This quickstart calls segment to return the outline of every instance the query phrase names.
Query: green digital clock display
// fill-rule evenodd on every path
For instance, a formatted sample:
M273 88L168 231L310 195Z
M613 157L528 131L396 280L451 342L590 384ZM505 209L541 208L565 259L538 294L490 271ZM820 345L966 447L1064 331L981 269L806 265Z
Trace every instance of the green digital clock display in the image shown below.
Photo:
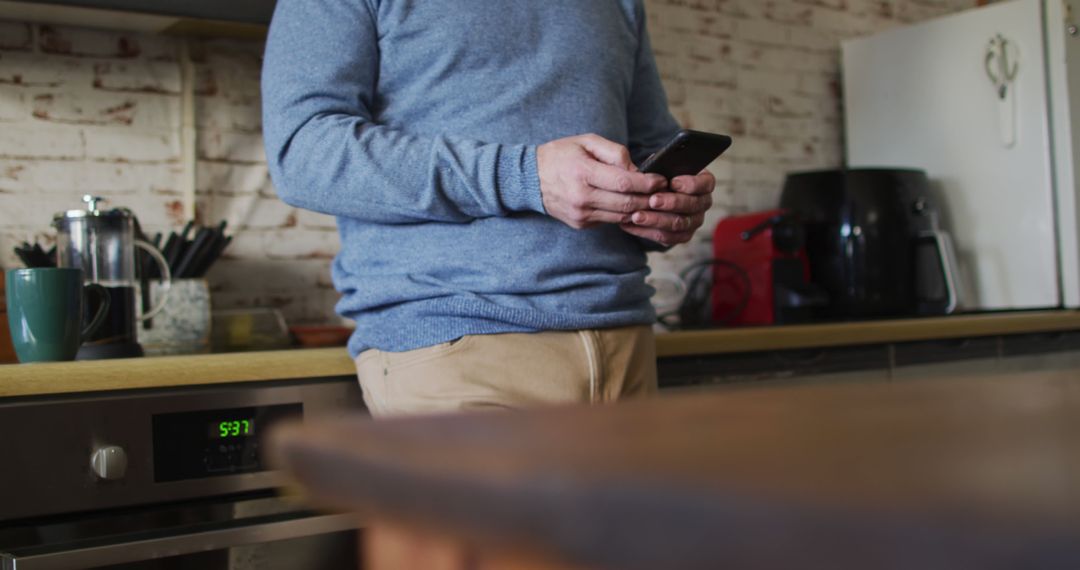
M270 405L187 410L153 415L152 423L153 465L153 478L156 483L229 476L262 471L270 468L263 463L260 439L276 422L303 418L303 405L300 401Z
M243 418L239 419L226 419L216 420L210 423L208 430L210 437L216 439L227 439L249 437L255 435L255 425L254 418Z

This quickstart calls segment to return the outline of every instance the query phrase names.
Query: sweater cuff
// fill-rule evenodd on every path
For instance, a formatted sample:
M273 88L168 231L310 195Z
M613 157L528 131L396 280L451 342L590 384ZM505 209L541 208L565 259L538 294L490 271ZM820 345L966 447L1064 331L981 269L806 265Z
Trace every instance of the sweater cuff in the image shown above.
M536 147L531 145L514 146L506 145L500 154L497 166L498 190L502 204L508 210L517 212L528 211L546 213L543 205L536 159Z

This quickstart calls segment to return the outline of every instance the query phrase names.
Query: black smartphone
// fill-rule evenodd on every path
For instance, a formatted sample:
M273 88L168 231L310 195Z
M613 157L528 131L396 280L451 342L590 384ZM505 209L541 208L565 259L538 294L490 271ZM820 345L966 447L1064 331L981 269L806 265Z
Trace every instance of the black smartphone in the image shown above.
M681 130L672 139L640 165L639 170L644 173L658 173L669 180L677 176L698 174L732 145L732 139L728 136L692 130Z

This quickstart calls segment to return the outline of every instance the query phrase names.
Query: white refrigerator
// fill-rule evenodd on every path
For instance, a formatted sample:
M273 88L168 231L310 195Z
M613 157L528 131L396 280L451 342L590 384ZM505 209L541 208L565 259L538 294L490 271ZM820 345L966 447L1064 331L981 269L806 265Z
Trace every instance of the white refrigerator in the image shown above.
M1080 189L1075 168L1080 164L1080 29L1080 0L1012 0L846 42L842 46L846 119L846 154L849 167L901 167L925 169L932 181L932 197L955 244L961 280L961 310L1001 310L1080 306Z

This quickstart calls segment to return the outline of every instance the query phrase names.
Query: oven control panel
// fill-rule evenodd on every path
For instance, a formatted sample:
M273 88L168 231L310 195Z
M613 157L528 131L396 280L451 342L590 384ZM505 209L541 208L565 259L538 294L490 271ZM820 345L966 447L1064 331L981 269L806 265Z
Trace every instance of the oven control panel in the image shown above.
M269 492L283 481L264 458L266 441L276 422L294 419L308 421L364 413L363 397L354 374L338 376L213 385L52 395L30 398L0 398L0 457L14 458L16 469L0 469L0 528L10 521L68 513L87 512L240 494Z
M254 472L265 470L259 452L259 438L269 424L285 419L302 417L302 405L298 403L255 407L236 408L157 414L152 417L154 479L157 483Z

